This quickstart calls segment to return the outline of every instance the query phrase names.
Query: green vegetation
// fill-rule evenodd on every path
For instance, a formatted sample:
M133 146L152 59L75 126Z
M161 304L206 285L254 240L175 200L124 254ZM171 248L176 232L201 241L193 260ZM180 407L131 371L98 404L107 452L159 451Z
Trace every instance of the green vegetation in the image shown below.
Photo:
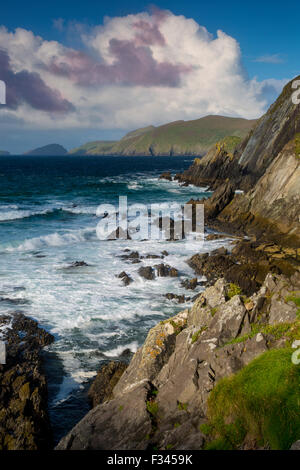
M188 405L189 404L185 403L178 402L177 406L178 408L178 410L182 410L187 411Z
M94 141L85 144L79 147L72 149L69 153L73 155L99 155L107 153L111 150L116 141Z
M186 321L179 322L177 323L173 320L169 320L169 322L172 326L174 329L175 334L177 335L184 329L186 325Z
M146 404L147 410L153 417L156 417L158 412L158 405L155 401L151 400L148 400Z
M300 338L300 324L299 320L292 323L281 323L274 325L262 324L256 323L251 325L251 332L240 337L234 338L227 342L224 346L233 344L237 344L245 341L255 336L259 333L261 333L267 336L272 340L278 340L284 338L286 339L286 346L290 346L293 341Z
M176 422L174 425L174 428L176 428L180 427L180 423Z
M204 423L199 426L199 430L205 435L209 435L213 432L213 428L210 424L206 423Z
M236 295L241 295L242 293L242 292L241 288L237 285L233 283L230 283L229 286L227 293L227 297L230 299Z
M207 326L202 326L200 330L196 331L192 336L191 343L193 344L197 341L199 337L202 333L203 332L206 330L207 330Z
M300 133L297 133L295 136L295 150L296 158L300 159Z
M211 314L213 318L214 316L218 309L219 308L215 307L211 309Z
M228 147L228 151L233 151L234 146L237 142L237 139L246 137L256 122L255 120L249 120L219 116L206 116L206 117L191 121L178 121L166 124L158 127L150 126L131 132L126 135L118 142L109 142L101 141L91 142L71 151L70 154L82 154L86 155L105 154L130 155L174 155L179 154L202 155L208 151L215 143L229 136L226 146Z
M237 449L246 439L259 445L269 446L273 449L289 449L290 445L299 438L300 432L299 394L300 386L300 367L295 365L291 362L292 348L270 350L254 360L236 374L219 382L211 393L208 402L208 415L210 422L206 429L210 435L209 441L206 445L206 449Z
M233 153L236 148L241 142L242 141L241 137L235 136L227 136L219 142L218 142L217 146L218 144L220 148L221 149L225 151L229 154L233 154Z

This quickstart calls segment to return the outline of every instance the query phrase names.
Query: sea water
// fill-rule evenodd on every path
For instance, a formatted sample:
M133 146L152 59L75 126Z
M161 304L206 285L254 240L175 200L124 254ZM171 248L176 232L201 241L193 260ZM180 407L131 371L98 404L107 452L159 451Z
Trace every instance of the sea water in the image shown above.
M200 285L194 292L186 291L181 285L181 280L195 276L185 261L194 253L213 250L225 242L209 241L201 247L197 241L180 241L172 242L157 240L140 241L122 240L100 241L96 235L96 227L99 220L95 213L99 204L110 203L117 207L119 196L128 196L128 205L136 203L185 203L191 198L203 198L210 194L205 189L192 186L182 187L176 182L159 179L160 173L170 170L173 174L181 172L191 164L193 157L46 157L10 156L0 158L0 316L17 310L37 320L41 326L54 335L56 341L47 349L46 362L49 385L49 408L56 441L68 431L88 410L86 391L89 383L103 363L118 358L126 348L134 352L143 342L150 328L160 321L177 313L191 304L180 305L163 297L168 292L193 296L202 290ZM139 264L131 264L120 258L125 249L137 251L142 255L153 254L160 255L164 249L169 253L162 261L178 269L179 278L158 278L148 282L136 273L141 265L156 265L161 260L145 259ZM125 270L135 281L126 287L116 275ZM69 267L74 261L84 261L88 266Z

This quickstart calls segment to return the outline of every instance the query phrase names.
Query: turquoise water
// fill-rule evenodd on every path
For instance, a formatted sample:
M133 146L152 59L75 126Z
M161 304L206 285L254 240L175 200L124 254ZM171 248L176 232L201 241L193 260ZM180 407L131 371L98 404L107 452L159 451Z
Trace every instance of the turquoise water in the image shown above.
M191 198L208 196L204 189L191 186L182 189L177 183L158 179L163 171L169 170L174 174L187 168L193 159L188 157L67 157L23 157L0 157L0 260L0 314L9 313L17 309L38 320L40 324L55 336L55 342L47 352L51 414L57 439L67 431L88 409L83 398L87 383L94 375L102 362L117 358L127 347L134 353L142 343L149 329L159 321L185 308L164 298L163 294L170 292L191 295L180 284L180 279L194 275L184 260L199 250L199 242L135 241L100 241L96 235L96 226L99 221L95 211L100 203L111 203L117 205L119 196L128 196L128 204L139 203L186 202ZM125 248L139 251L140 255L156 254L166 249L169 254L164 261L179 270L179 279L159 278L153 281L145 281L136 273L141 264L130 264L119 258ZM124 287L116 275L125 270L135 281L128 287ZM201 252L216 248L220 242L206 242ZM89 265L68 270L69 265L76 261L84 261ZM156 260L143 260L144 265L156 265Z

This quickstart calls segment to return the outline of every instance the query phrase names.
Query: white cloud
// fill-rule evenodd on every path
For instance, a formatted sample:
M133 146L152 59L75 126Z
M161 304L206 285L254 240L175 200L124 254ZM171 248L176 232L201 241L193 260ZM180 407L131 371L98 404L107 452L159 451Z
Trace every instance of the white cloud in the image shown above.
M254 60L255 62L271 64L280 64L284 62L284 60L280 54L269 54L258 57Z
M216 114L254 118L259 116L265 111L267 102L263 97L265 83L260 83L255 79L249 80L241 64L241 51L237 41L222 31L218 31L216 38L193 20L167 12L157 12L152 14L144 13L115 18L106 18L103 24L82 35L82 39L91 63L100 64L111 74L111 68L117 64L117 70L121 77L120 82L102 83L92 86L88 84L78 84L77 73L86 80L91 70L82 70L87 57L71 56L75 52L56 41L46 41L30 32L20 28L13 32L9 32L4 28L0 28L0 48L7 51L11 61L11 67L15 73L25 69L31 72L37 72L48 86L60 92L63 97L75 106L75 112L57 115L29 108L28 104L22 104L15 110L0 110L10 123L15 118L24 122L24 128L39 129L71 128L131 129L151 124L159 124L180 119L194 119L209 114ZM139 56L140 64L146 57L156 62L158 71L162 64L178 68L178 84L170 86L164 84L143 86L144 77L135 79L135 73L131 74L132 83L122 84L123 70L126 64L126 60L121 61L112 51L111 40L116 40L144 54ZM58 64L62 70L66 63L72 72L66 74L54 72L53 63ZM274 80L266 84L279 90L282 83Z

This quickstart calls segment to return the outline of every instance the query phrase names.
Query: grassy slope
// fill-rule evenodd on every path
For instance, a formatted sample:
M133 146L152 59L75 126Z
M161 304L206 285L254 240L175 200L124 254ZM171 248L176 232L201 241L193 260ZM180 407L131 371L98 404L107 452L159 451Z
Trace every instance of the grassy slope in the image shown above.
M300 417L299 410L300 388L300 367L292 363L291 358L293 351L290 347L281 349L268 351L252 361L238 373L222 380L217 384L211 393L208 401L210 423L203 426L203 432L214 438L206 448L211 450L224 449L237 449L245 440L255 442L261 446L268 446L272 449L289 449L292 443L298 439L300 434Z
M96 155L100 154L105 153L111 149L115 143L115 141L94 141L85 144L79 147L73 149L68 153L75 155L89 154L90 155Z
M97 154L107 153L125 155L162 155L179 154L202 155L215 143L227 136L232 136L245 137L254 125L256 121L237 118L231 118L219 116L208 116L192 121L178 121L157 127L150 126L146 128L136 130L128 134L122 139L111 147L105 149L102 142L95 146L94 145L92 150L87 150L87 154Z

